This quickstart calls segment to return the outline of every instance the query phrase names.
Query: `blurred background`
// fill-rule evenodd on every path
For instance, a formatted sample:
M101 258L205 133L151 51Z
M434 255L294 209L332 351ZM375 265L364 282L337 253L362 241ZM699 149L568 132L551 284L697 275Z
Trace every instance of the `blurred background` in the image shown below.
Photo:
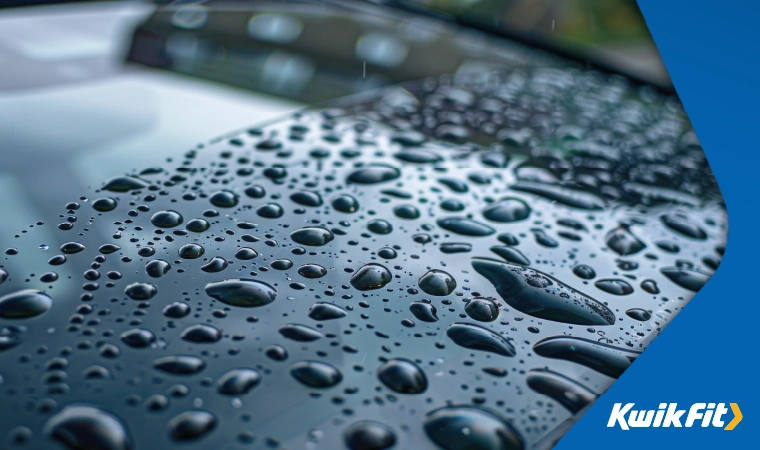
M572 62L623 75L668 91L673 89L634 0L225 0L156 2L134 1L68 2L0 0L0 190L14 194L0 196L0 209L15 212L0 223L0 232L15 233L83 194L107 178L135 168L151 166L227 132L279 118L305 106L399 82L467 70L536 65L563 56Z

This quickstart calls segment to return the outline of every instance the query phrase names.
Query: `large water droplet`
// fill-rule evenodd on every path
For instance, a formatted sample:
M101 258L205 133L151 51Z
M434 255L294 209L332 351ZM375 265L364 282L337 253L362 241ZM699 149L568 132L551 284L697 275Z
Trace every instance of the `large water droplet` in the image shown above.
M446 331L447 336L458 345L467 349L478 350L497 354L510 357L515 355L515 348L506 338L488 329L475 325L467 323L453 323Z
M473 220L465 218L446 218L437 220L437 225L448 231L462 235L477 237L487 236L492 234L496 231L489 226Z
M379 380L388 388L396 392L404 394L419 394L424 392L427 388L427 377L420 367L408 360L404 359L392 359L378 368L377 375Z
M363 291L379 289L387 285L392 279L392 275L386 267L375 263L371 263L362 267L351 277L350 282L353 287L361 291Z
M260 383L262 376L256 369L242 368L229 371L221 377L217 383L217 390L220 394L227 395L242 395L247 393Z
M711 275L689 268L671 267L666 267L661 269L662 274L664 275L673 282L681 287L695 292L700 290L707 282L711 277Z
M67 405L63 410L49 419L45 425L43 433L72 450L129 450L133 448L132 438L127 427L119 418L96 407L82 404Z
M186 328L182 333L180 337L186 341L198 343L213 343L219 341L223 335L220 329L208 324L198 324Z
M128 285L127 285L124 292L130 298L134 300L148 300L152 298L157 292L157 288L155 285L146 283L133 283Z
M533 346L533 350L539 355L544 357L565 360L580 364L613 378L619 377L630 365L640 353L628 350L624 350L613 346L581 338L562 336L556 336L543 339L539 341Z
M260 281L247 279L229 279L224 281L208 283L205 287L205 292L210 296L221 302L232 306L245 307L258 307L266 305L274 301L277 295L275 288L266 283Z
M451 275L444 271L435 269L427 271L418 281L418 284L421 290L429 295L438 296L445 296L451 294L457 286L456 281Z
M210 412L202 410L192 410L181 413L170 420L168 424L168 431L172 440L180 442L189 441L194 441L203 437L213 430L217 424L217 419L215 415Z
M374 184L389 181L397 178L401 175L399 169L390 166L377 164L378 165L371 165L357 170L351 173L348 178L348 182L359 184Z
M151 223L155 226L161 228L171 228L177 226L183 222L183 218L181 214L175 211L170 210L156 212L151 218Z
M558 373L545 369L533 369L528 374L526 378L526 382L529 387L537 392L548 396L562 405L574 414L580 411L585 407L596 399L596 395L586 387Z
M153 366L158 370L175 375L189 375L197 373L204 369L206 365L203 359L193 356L178 355L180 356L168 356L157 359L153 362Z
M305 325L295 324L286 324L277 331L284 337L299 342L311 342L320 339L323 335L318 331Z
M581 191L574 190L563 186L545 184L536 182L525 181L521 181L512 186L512 189L525 192L531 193L550 200L558 202L571 207L588 210L599 210L604 209L605 205L604 201L600 198L593 194Z
M396 442L396 438L391 428L378 422L372 421L362 421L353 424L346 429L344 433L344 441L348 450L383 450L388 449L394 446Z
M689 221L688 217L678 214L665 214L661 216L661 220L667 227L681 235L698 240L704 240L707 238L707 234L697 225Z
M428 413L424 423L424 430L428 437L443 450L461 450L466 449L489 450L520 450L524 448L523 440L513 426L494 415L483 410L467 406L448 406Z
M293 241L302 245L315 246L323 246L330 242L334 239L334 234L325 228L317 227L304 227L292 232L290 236Z
M509 223L524 220L530 215L531 210L525 202L516 198L504 198L483 210L483 216L488 220L499 223Z
M536 317L566 323L581 325L614 325L615 317L611 310L601 303L583 293L576 290L548 275L532 269L482 258L473 258L472 263L473 268L492 283L501 297L507 304L524 313Z
M343 377L340 371L332 365L317 361L302 361L291 366L290 371L291 375L298 381L307 386L314 388L329 388L341 382Z
M419 301L415 301L410 306L410 310L415 317L422 322L426 322L430 323L438 321L437 312L435 306L429 303Z
M642 250L647 246L642 242L625 227L619 227L609 232L606 237L606 242L609 248L622 256L634 254Z
M465 313L471 318L483 322L491 322L497 319L499 314L499 309L497 304L490 298L472 298L465 306Z
M43 292L38 290L27 289L4 295L0 299L0 317L6 319L23 319L37 316L44 313L49 310L53 303L51 298Z

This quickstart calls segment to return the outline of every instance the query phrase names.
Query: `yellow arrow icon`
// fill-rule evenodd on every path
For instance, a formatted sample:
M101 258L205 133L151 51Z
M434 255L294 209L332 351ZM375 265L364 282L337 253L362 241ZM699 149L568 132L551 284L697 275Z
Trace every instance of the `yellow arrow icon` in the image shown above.
M730 406L734 414L734 418L723 430L733 430L742 420L743 416L741 412L737 403L730 403Z

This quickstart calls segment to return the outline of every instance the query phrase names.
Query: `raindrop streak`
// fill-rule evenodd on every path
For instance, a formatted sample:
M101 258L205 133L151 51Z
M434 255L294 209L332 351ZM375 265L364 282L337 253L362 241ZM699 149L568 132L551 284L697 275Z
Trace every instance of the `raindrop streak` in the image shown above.
M559 336L541 339L532 348L538 355L549 358L566 360L580 364L613 378L618 378L641 353L623 349L582 338Z
M568 286L556 279L539 271L510 264L482 258L473 258L472 263L473 268L492 283L499 294L506 303L523 313L539 318L578 325L611 325L615 323L615 317L612 311L600 302Z
M205 287L206 294L225 304L238 307L260 307L272 303L275 299L277 295L277 291L273 287L266 283L260 281L247 279L229 279L224 281L208 283Z

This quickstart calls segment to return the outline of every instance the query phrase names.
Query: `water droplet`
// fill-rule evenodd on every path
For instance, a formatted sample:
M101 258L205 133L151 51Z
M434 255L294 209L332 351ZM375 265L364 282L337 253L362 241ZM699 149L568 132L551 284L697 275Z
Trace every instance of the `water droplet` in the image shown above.
M525 202L516 198L505 198L483 210L483 216L488 220L499 223L509 223L527 219L530 214L531 210Z
M163 312L164 316L171 318L181 318L187 316L191 312L191 308L185 303L178 302L174 302L164 307Z
M251 260L258 257L258 253L254 249L247 247L243 247L238 249L234 255L236 259L247 261L247 260Z
M468 349L488 352L510 357L516 354L514 346L504 337L488 329L475 325L467 323L454 323L448 327L446 333L448 337L458 345Z
M645 291L651 294L655 295L660 293L660 291L658 287L656 282L653 280L648 279L643 281L642 281L640 287Z
M171 228L175 227L179 225L183 222L183 218L181 214L175 211L170 210L156 212L151 218L151 223L155 226L161 228Z
M285 338L300 342L309 342L317 340L321 338L322 334L316 330L307 326L298 324L286 324L277 331Z
M377 234L386 235L391 233L393 229L392 225L388 222L384 220L380 219L371 220L367 225L368 230L372 232Z
M335 238L334 234L325 228L317 227L303 227L291 233L290 238L295 242L302 245L315 246L323 246L330 242Z
M337 319L347 316L347 312L341 307L331 303L323 302L317 302L310 308L308 316L314 320L321 321Z
M429 295L438 296L445 296L451 294L457 286L456 281L451 275L446 272L441 270L434 269L428 271L418 280L418 284L421 290Z
M168 356L157 359L153 362L153 366L160 371L176 375L189 375L197 373L204 369L207 364L201 359L194 356Z
M350 450L384 450L393 447L396 443L396 438L391 428L381 423L373 421L362 421L353 424L346 429L344 433L344 440L346 447Z
M148 300L152 298L157 292L157 287L154 285L146 283L133 283L125 287L125 294L130 298L134 300Z
M465 313L471 318L483 322L491 322L497 319L499 314L499 308L493 300L489 298L480 298L476 297L469 301L465 306Z
M309 387L316 388L328 388L334 386L342 381L343 377L340 371L332 365L317 361L303 361L295 364L290 368L290 373L296 380Z
M86 249L85 245L77 242L69 242L62 245L59 249L65 254L76 254Z
M100 198L93 201L92 204L93 209L100 212L108 212L113 210L117 207L117 203L115 199L107 197L103 198Z
M420 217L420 213L418 209L411 205L399 205L395 207L394 206L393 211L396 216L403 219L416 219Z
M378 379L388 388L396 392L404 394L419 394L424 392L427 388L427 378L424 372L417 365L410 361L405 359L392 359L378 368L377 373Z
M133 448L132 438L128 429L119 418L96 407L82 404L67 405L63 410L50 418L45 425L43 433L63 445L72 450L98 449L111 450L129 450Z
M257 215L264 218L275 219L282 217L284 211L281 206L275 203L269 203L261 206L256 210Z
M221 190L214 193L210 195L209 200L212 205L222 208L230 208L236 206L238 203L238 196L234 192L226 190Z
M596 273L593 268L584 264L580 264L572 268L574 274L580 278L588 280L588 279L592 279L596 277Z
M189 221L186 225L187 230L192 232L199 233L203 232L209 229L210 225L206 220L197 218Z
M650 320L652 316L649 312L643 309L639 308L633 308L626 311L626 315L635 320L644 322Z
M205 287L205 292L210 296L221 302L232 306L243 307L258 307L266 305L274 301L277 295L277 291L270 285L261 281L245 279L229 279L224 281L208 283Z
M539 355L544 357L565 360L580 364L613 378L618 378L630 365L640 353L628 350L624 350L613 346L581 338L561 336L543 338L533 346L533 350Z
M218 256L214 256L209 262L202 266L201 265L201 270L208 273L217 273L222 271L228 267L228 261L222 257Z
M161 259L152 260L147 263L145 267L146 272L150 277L155 278L159 278L165 275L171 269L171 265L166 261Z
M697 225L689 221L687 217L679 214L665 214L661 216L661 221L669 228L677 233L690 238L698 240L704 240L707 238L707 234Z
M660 269L663 275L682 288L696 292L700 290L709 280L711 276L710 275L690 268L667 267Z
M298 274L306 278L315 279L323 277L327 274L327 270L323 267L319 265L315 264L306 264L301 266L297 270Z
M563 186L555 185L551 185L535 182L525 181L521 181L512 186L512 189L525 192L531 193L562 204L575 208L587 210L599 210L604 209L605 205L604 201L600 198L593 194L568 188Z
M332 206L336 211L346 213L351 213L356 212L359 208L359 204L357 200L352 196L347 194L343 194L336 197L332 200Z
M110 254L115 252L121 249L121 247L115 244L104 244L99 247L99 252L103 254Z
M397 168L385 165L375 164L359 169L351 173L348 178L348 182L359 184L374 184L389 181L397 178L400 176L400 172Z
M603 279L595 282L595 286L601 290L608 293L621 296L630 294L634 291L630 284L623 280L619 279Z
M576 382L558 373L545 369L533 369L528 374L526 378L526 382L529 387L538 393L546 395L556 401L574 414L579 412L596 399L596 395L587 388Z
M463 243L442 243L439 248L442 253L449 254L460 253L464 253L471 252L472 248L471 244Z
M539 318L580 325L614 325L615 317L611 310L598 301L546 274L535 270L497 261L474 257L471 264L476 271L490 281L505 302L519 311Z
M217 419L215 415L210 412L202 410L191 410L182 413L171 419L168 424L168 431L172 440L180 442L189 441L194 441L201 438L213 430L217 424Z
M647 247L625 227L619 227L609 232L606 237L606 242L609 248L622 256L635 254Z
M361 291L380 289L392 281L392 275L386 267L379 264L371 263L363 266L351 277L350 282L353 287Z
M121 176L112 178L106 181L104 186L100 189L115 192L126 192L147 187L149 184L136 177Z
M446 218L437 220L437 225L448 231L462 235L468 236L479 237L487 236L492 234L496 231L489 226L473 220L464 218Z
M294 202L301 205L305 206L314 207L318 207L322 205L323 201L321 197L317 192L301 190L291 194L290 199Z
M222 336L222 331L212 325L204 324L198 324L186 328L182 333L180 337L185 341L197 343L213 343L219 341Z
M504 259L509 262L520 265L526 266L530 265L530 261L518 250L512 247L506 246L495 246L490 248L491 251Z
M152 332L146 329L140 328L137 328L129 330L122 333L120 337L121 341L127 345L134 348L144 348L148 347L155 342L156 338Z
M242 395L247 393L259 384L262 378L260 373L256 369L240 368L229 371L221 377L217 383L217 390L220 394L227 395Z
M11 293L0 297L0 317L6 319L24 319L34 317L44 313L49 310L53 303L51 298L43 292L38 290L27 289Z
M205 253L205 249L201 245L193 243L189 243L184 245L179 248L178 253L179 257L185 259L195 259L201 257Z
M445 450L475 449L482 450L520 450L524 448L523 440L513 426L494 415L481 409L465 406L447 406L428 413L425 419L424 426L425 433L436 445Z
M438 321L437 312L435 306L429 303L417 301L410 304L410 310L415 317L422 322L426 322L430 323Z

